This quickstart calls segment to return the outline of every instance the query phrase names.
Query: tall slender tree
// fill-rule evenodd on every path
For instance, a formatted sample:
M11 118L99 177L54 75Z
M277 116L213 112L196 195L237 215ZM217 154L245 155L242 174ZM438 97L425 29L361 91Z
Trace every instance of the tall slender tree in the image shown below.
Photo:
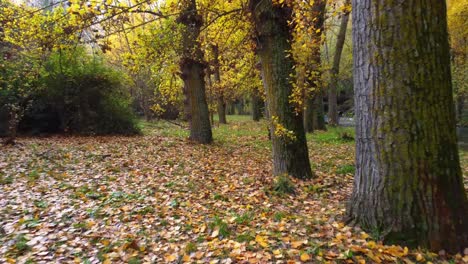
M184 80L184 91L187 98L188 108L190 111L190 139L196 142L204 144L212 142L212 134L207 101L205 91L205 74L204 70L206 66L198 38L202 24L202 18L198 13L196 4L196 0L185 0L181 2L182 8L178 21L183 25L182 40L182 55L180 63L181 78Z
M226 103L224 97L223 92L220 86L221 84L220 69L219 54L219 50L218 45L212 43L211 47L213 55L213 73L215 84L218 86L216 98L217 104L217 110L219 119L219 123L223 124L227 124L226 113Z
M304 125L306 132L311 132L315 129L321 130L326 129L325 122L321 123L320 122L323 118L323 97L320 85L321 79L321 53L322 35L324 31L325 12L327 0L315 0L313 4L311 12L313 30L312 31L312 39L313 45L310 54L311 60L309 72L309 76L306 77L306 82L308 86L314 90L313 95L306 96L304 119Z
M337 38L333 63L332 67L330 71L330 82L328 94L328 114L329 124L333 126L338 125L338 112L337 95L338 77L341 58L345 42L350 12L350 8L351 0L346 0L344 4L344 9L341 20L339 31Z
M357 127L356 134L356 169L354 189L348 209L349 218L367 230L380 231L385 242L425 247L435 250L459 251L468 246L468 203L463 184L456 139L454 105L452 90L445 0L412 0L398 1L376 0L369 1L353 0L354 79Z
M261 60L262 66L263 80L266 87L267 104L272 123L271 128L273 151L273 170L275 175L288 174L294 177L303 179L312 177L307 146L301 113L296 113L295 108L291 103L289 99L293 89L292 78L294 71L293 67L294 61L290 55L292 36L290 23L292 16L292 8L282 4L274 3L270 0L251 0L249 5L253 19L257 42L257 50Z

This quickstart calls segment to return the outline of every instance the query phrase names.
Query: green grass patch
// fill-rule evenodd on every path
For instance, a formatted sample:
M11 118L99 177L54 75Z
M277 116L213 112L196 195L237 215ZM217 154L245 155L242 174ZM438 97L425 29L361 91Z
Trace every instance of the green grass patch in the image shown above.
M219 235L223 238L229 237L230 233L231 233L228 225L224 220L217 216L215 216L212 221L213 222L209 223L209 226L212 230L219 229Z
M343 165L337 168L336 173L341 175L350 174L354 174L355 170L355 166L353 165Z
M314 142L320 143L335 144L341 144L349 142L352 142L355 136L355 131L353 127L328 127L327 131L316 131L312 134L308 134L308 139L309 139Z
M5 175L0 173L0 185L5 185L12 184L13 182L13 178L10 174L9 176L5 176Z

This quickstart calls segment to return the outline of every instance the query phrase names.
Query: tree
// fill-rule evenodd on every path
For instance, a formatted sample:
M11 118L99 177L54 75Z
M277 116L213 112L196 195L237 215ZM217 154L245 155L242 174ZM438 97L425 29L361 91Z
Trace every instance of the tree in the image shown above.
M184 82L185 90L189 105L190 113L190 139L200 143L212 143L212 134L207 101L206 102L204 70L206 66L198 38L202 24L201 16L198 14L195 0L186 0L182 2L183 7L178 21L185 26L182 33L182 57L180 63L181 77Z
M344 11L342 17L339 32L337 38L335 52L332 67L330 71L331 75L330 86L328 96L328 112L329 124L334 126L338 125L337 94L338 77L341 58L342 53L345 41L350 11L350 0L346 0L343 7Z
M468 114L466 110L466 106L468 97L468 65L467 61L468 33L468 20L466 19L468 16L468 1L450 0L448 3L448 22L450 38L452 61L452 72L454 89L457 105L457 121L462 126L468 126Z
M264 103L263 99L259 90L254 88L251 95L252 105L252 120L255 121L259 121L262 117L262 112L264 107Z
M216 85L220 85L221 81L220 74L219 50L218 46L214 44L212 45L211 45L213 56L213 70L214 80L216 84ZM224 99L223 92L220 88L216 99L217 101L217 110L219 118L219 123L223 124L227 124L226 115L226 103Z
M434 251L444 249L450 252L456 252L468 246L468 220L465 215L468 210L467 198L463 185L456 140L454 104L452 92L446 10L445 1L433 0L416 1L410 0L397 2L383 0L365 1L353 0L354 79L357 127L356 134L356 170L353 193L347 211L350 221L360 224L365 230L378 231L386 243L400 243L405 245L427 247Z
M273 171L275 175L287 174L297 178L307 179L312 177L305 135L302 120L302 114L297 112L290 100L293 88L292 81L294 61L291 56L291 25L288 24L292 17L292 10L288 5L262 0L251 0L249 5L252 14L257 42L257 51L261 60L263 76L266 89L266 94L269 113L271 117L271 128L273 151Z
M321 54L320 49L322 42L322 36L324 29L325 12L326 4L326 0L313 1L311 16L312 20L311 26L312 30L311 34L312 36L312 45L310 48L310 57L312 61L308 67L308 75L306 79L306 83L312 91L307 94L306 99L304 115L304 125L306 132L313 132L314 128L322 130L326 129L325 122L320 122L323 118L323 99L320 85L321 81Z

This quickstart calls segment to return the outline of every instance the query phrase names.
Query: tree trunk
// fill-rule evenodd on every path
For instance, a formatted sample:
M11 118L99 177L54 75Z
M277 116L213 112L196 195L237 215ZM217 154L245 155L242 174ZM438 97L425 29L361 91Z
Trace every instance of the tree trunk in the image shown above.
M302 118L302 114L295 113L295 107L288 101L293 90L292 83L290 79L294 72L293 68L294 62L292 58L287 54L291 49L291 45L292 37L290 32L291 28L288 24L292 16L292 10L288 7L277 4L274 5L271 0L251 0L250 3L256 35L257 42L257 50L262 62L262 68L264 80L266 84L266 90L269 112L271 116L271 123L273 154L273 173L276 175L287 174L297 178L305 179L313 177L311 169Z
M426 247L434 251L444 249L450 252L457 252L468 246L468 210L467 199L463 184L456 139L454 103L452 92L445 1L435 0L415 0L397 1L375 0L369 1L353 0L354 77L356 118L356 170L353 193L347 211L350 221L360 224L366 230L380 232L384 242Z
M324 115L323 94L321 90L319 94L315 96L314 101L314 105L313 107L315 112L314 115L314 121L313 125L315 130L319 130L326 131L327 129L324 116Z
M319 126L314 127L314 124L319 125L319 119L323 119L323 104L318 105L318 97L320 97L321 91L321 52L322 36L324 29L325 12L326 4L326 0L317 0L313 2L311 18L312 16L314 18L313 23L312 37L313 47L311 51L311 58L310 73L306 78L306 83L313 94L307 94L305 99L304 126L306 132L311 133L316 129L326 129L323 120L323 126L317 127ZM315 107L322 107L322 109L314 108ZM318 114L322 114L319 117Z
M214 78L216 85L217 103L217 110L219 118L219 123L222 124L227 124L226 115L226 104L224 100L223 92L221 88L220 72L219 53L219 49L217 45L211 45L213 54Z
M314 98L313 97L311 98L306 98L305 106L304 111L304 128L307 133L313 133L314 131L314 119L316 119L316 111L314 110L315 104Z
M328 115L329 125L335 126L338 125L338 121L337 98L337 90L339 69L342 53L346 37L347 28L349 17L349 12L346 8L342 16L339 32L337 39L334 57L333 64L330 73L331 78L330 83L328 97ZM350 0L345 0L345 6L350 5Z
M184 29L182 33L182 42L183 54L180 62L181 76L184 82L190 113L190 139L196 142L205 144L212 142L212 134L209 116L209 112L205 92L204 68L206 67L198 38L202 24L201 16L198 14L195 0L186 0L182 2L183 8L181 14L178 19L178 22L184 25Z
M4 141L3 142L4 145L15 145L16 141L19 122L20 116L20 107L16 105L12 104L13 105L10 105L9 113L8 130L8 135Z
M252 117L253 121L258 121L262 118L263 101L260 95L259 96L259 91L256 89L255 88L253 92L252 90Z

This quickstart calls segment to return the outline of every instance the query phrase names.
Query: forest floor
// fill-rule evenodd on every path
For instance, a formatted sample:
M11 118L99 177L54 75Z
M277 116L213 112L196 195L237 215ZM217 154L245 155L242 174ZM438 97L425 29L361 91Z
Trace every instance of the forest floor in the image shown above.
M317 177L309 181L293 181L296 193L292 195L273 191L271 172L271 147L266 134L266 122L254 123L246 117L228 116L229 124L214 127L215 143L208 146L191 144L187 139L188 131L168 122L144 123L144 135L133 137L67 137L21 138L18 146L2 148L0 154L0 263L209 263L323 263L463 263L461 255L447 257L421 250L411 250L397 246L383 246L378 240L378 232L368 234L344 225L342 221L346 200L351 193L354 168L354 142L342 140L339 135L345 131L352 134L351 128L332 129L308 136L313 169ZM461 152L465 178L468 170L468 152Z

